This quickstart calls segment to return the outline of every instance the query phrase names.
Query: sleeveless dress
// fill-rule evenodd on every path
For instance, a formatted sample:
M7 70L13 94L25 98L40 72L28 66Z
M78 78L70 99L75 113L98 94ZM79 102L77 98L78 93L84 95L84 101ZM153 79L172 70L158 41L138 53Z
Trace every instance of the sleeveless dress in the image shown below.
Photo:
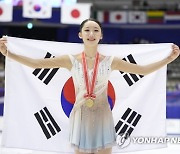
M99 63L94 93L96 94L96 98L94 101L94 105L90 108L85 105L85 100L84 95L86 92L86 86L84 81L83 70L83 66L73 55L69 55L72 63L72 67L71 71L75 89L76 100L73 108L70 114L70 129L69 140L72 147L77 150L81 152L92 153L97 152L102 149L109 148L116 145L116 136L112 114L108 100L107 91L108 81L111 71L111 64L114 56L107 56L101 61ZM89 77L92 77L93 69L89 70L88 69Z

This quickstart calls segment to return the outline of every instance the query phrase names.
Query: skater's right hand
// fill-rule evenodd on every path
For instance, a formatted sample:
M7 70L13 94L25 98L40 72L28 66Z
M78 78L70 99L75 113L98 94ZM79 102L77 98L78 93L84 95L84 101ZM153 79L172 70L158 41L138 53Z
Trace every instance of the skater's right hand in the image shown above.
M5 36L4 35L1 39L0 37L0 52L5 56L7 56L8 52L7 48L5 44L6 42L7 44L7 40Z

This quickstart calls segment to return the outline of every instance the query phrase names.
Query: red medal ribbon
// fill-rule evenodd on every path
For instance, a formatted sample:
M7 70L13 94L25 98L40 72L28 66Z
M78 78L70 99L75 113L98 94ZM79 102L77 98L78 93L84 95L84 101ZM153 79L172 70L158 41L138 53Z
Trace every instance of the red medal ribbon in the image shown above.
M82 51L82 59L83 69L85 81L86 84L87 94L84 95L85 98L89 97L90 98L96 98L96 95L93 93L94 91L95 84L97 76L97 70L99 62L99 54L97 51L96 55L95 62L93 70L93 76L91 85L90 86L90 81L88 75L88 69L86 60L85 55L84 51L83 53Z

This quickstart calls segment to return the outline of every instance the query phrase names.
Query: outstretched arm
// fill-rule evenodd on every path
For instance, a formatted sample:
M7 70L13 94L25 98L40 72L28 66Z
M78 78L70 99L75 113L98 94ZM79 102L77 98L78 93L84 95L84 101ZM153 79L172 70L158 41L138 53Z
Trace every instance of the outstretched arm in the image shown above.
M114 58L112 63L111 66L112 70L119 70L130 73L138 74L142 75L146 75L155 71L159 69L165 65L170 63L178 57L180 53L179 47L175 45L172 45L172 51L170 55L166 58L160 61L147 65L142 66L140 65L130 63L120 59L116 57Z
M37 59L35 59L19 55L17 55L8 51L6 45L4 44L8 42L7 41L5 38L1 38L0 41L0 51L3 55L8 57L23 64L33 68L57 68L61 67L66 68L70 70L72 66L71 62L68 55L61 56L53 58Z

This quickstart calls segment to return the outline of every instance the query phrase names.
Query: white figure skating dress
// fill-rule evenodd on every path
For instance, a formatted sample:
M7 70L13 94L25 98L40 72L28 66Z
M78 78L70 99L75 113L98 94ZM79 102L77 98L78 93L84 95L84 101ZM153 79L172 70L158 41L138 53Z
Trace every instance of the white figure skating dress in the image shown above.
M85 100L84 95L86 92L86 87L84 79L82 62L81 64L73 55L69 55L73 66L72 67L71 71L75 89L76 99L75 103L70 115L70 132L69 139L72 146L73 147L81 152L93 153L105 148L109 148L116 144L116 136L112 114L108 100L107 89L108 85L108 81L111 71L111 64L114 56L106 56L103 60L99 62L99 64L96 82L94 92L96 96L93 107L88 108L85 104ZM92 69L87 71L89 72L89 77L91 77L94 69Z

